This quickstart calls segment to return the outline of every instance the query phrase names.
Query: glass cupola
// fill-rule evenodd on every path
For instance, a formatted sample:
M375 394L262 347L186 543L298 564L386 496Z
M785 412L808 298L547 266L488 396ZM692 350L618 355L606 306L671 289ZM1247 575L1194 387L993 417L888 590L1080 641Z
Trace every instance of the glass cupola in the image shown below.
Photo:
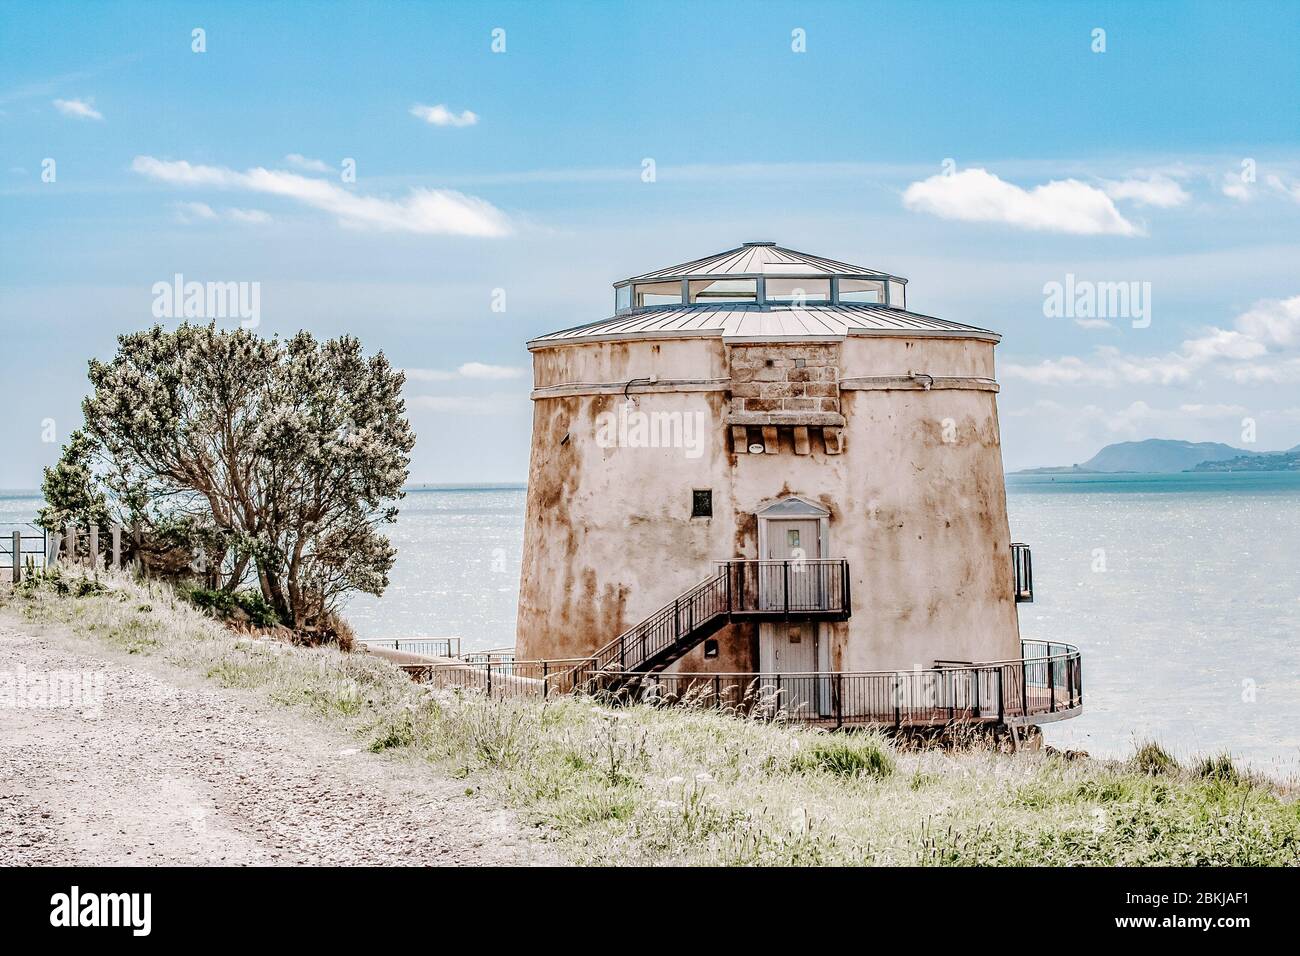
M771 241L754 241L722 253L616 282L616 313L622 314L646 309L732 305L782 308L787 307L851 305L884 306L900 310L906 307L906 279L857 266L784 248Z

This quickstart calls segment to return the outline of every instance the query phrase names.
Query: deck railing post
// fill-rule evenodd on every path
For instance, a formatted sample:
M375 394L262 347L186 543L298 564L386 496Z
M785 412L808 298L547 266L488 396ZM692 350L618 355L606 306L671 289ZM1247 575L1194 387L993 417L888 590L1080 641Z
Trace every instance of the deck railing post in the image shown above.
M894 721L896 730L901 726L901 691L899 674L895 672L893 680L894 714Z
M1048 662L1048 680L1050 697L1049 712L1054 714L1056 707L1055 682L1054 678L1055 674L1055 662L1053 658L1049 657Z
M549 687L549 669L547 660L543 660L543 700L547 699Z
M1028 696L1027 692L1028 682L1028 667L1029 665L1027 657L1022 657L1020 664L1022 673L1021 677L1022 703L1022 716L1028 716L1029 712L1028 705ZM1022 647L1022 655L1025 653Z
M1004 670L1004 666L999 666L997 670L997 713L999 725L1003 724L1005 719L1004 688L1003 674Z
M972 690L974 715L977 719L982 718L981 693L981 671L976 669L972 672L973 682L973 686Z
M836 723L837 728L843 727L843 672L837 672L835 676L834 707L835 707Z
M790 608L790 590L789 569L790 565L789 561L783 561L784 604L784 614L788 620Z
M492 679L491 660L489 656L486 662L486 689L488 698L491 699L492 691Z
M714 680L715 708L721 709L721 680L720 675L715 675Z

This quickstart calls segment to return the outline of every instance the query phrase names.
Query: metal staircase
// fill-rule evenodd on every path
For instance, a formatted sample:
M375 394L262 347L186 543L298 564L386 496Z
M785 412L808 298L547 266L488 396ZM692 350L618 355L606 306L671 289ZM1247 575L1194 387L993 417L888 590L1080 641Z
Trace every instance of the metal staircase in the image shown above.
M847 561L840 559L763 561L720 561L717 572L596 651L588 665L603 687L610 690L634 676L663 670L730 622L742 620L846 620L851 612Z

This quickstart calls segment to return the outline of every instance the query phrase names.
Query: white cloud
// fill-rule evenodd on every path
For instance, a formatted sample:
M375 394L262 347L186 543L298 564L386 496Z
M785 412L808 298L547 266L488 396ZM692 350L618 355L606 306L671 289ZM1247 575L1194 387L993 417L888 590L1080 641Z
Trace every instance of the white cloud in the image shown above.
M523 368L493 365L475 362L461 364L455 371L409 368L404 370L408 381L446 381L466 379L498 381L521 378L527 373Z
M199 202L177 202L172 205L176 212L177 220L187 224L204 221L213 221L224 219L247 224L263 224L271 221L270 215L261 210L251 209L228 208L219 212L207 203Z
M1106 194L1115 200L1131 200L1142 206L1149 206L1161 208L1172 208L1185 204L1191 197L1178 182L1166 176L1155 174L1146 179L1128 179L1120 181L1106 181L1104 185Z
M1289 183L1286 182L1276 175L1269 175L1266 180L1269 185L1274 189L1283 193L1296 202L1300 202L1300 181Z
M231 208L226 211L227 216L234 221L249 224L264 224L272 221L272 217L264 211L255 209L249 209Z
M200 202L177 202L172 205L180 222L187 223L198 221L214 220L218 218L216 212L208 204Z
M103 115L92 106L90 101L78 99L54 99L53 104L62 115L79 119L89 119L101 121L104 119Z
M1049 231L1080 235L1107 234L1129 236L1141 235L1141 230L1124 218L1105 191L1073 179L1050 182L1028 190L1003 180L980 167L948 175L940 174L909 185L902 196L906 208L950 219L974 222L998 222L1033 231Z
M227 188L280 196L332 214L345 226L389 231L485 237L498 237L510 234L511 226L506 215L486 201L451 190L414 188L400 201L356 194L328 181L260 167L241 172L224 167L196 165L183 161L166 161L147 156L137 156L131 165L134 171L156 181L178 186Z
M1199 371L1216 366L1226 377L1243 384L1300 380L1300 355L1288 355L1300 351L1300 295L1281 300L1262 300L1235 318L1232 329L1210 327L1204 334L1184 340L1176 351L1160 356L1128 356L1112 346L1098 347L1090 361L1074 356L1043 360L1035 364L1007 363L1002 370L1004 376L1044 385L1091 385L1114 386L1125 384L1169 385L1186 383Z
M1225 173L1221 182L1221 191L1224 195L1241 202L1251 201L1255 196L1256 186L1251 182L1246 182L1239 173Z
M321 160L306 157L301 154L293 153L285 155L284 159L290 165L306 171L325 173L331 171L331 167Z
M464 110L458 114L452 112L443 104L428 106L420 104L414 104L410 110L410 114L433 125L444 127L466 127L476 125L478 121L478 115L469 110Z

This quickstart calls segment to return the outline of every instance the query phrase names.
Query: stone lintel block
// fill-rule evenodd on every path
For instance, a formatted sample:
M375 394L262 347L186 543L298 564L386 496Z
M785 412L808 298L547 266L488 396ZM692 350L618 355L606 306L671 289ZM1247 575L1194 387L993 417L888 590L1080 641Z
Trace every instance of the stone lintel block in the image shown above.
M769 412L781 410L781 399L748 398L744 400L746 412Z
M814 399L799 397L791 397L782 400L782 406L783 410L796 411L815 411L820 410L818 400Z
M783 411L762 412L746 411L739 412L733 411L727 415L726 424L731 425L760 426L764 425L826 427L843 427L846 421L841 414L815 411L805 412Z

